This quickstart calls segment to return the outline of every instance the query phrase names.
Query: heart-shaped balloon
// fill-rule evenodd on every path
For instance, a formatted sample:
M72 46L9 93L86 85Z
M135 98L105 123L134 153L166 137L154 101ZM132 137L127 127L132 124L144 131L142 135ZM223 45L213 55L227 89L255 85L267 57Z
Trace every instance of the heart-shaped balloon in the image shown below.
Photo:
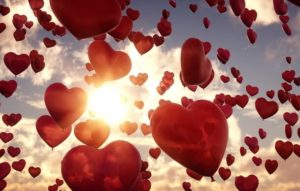
M7 98L11 96L15 91L17 88L17 82L14 80L4 81L6 80L1 80L0 83L0 93Z
M279 109L278 104L274 101L268 101L264 98L260 97L262 98L258 98L255 102L255 106L258 113L262 119L265 119L270 117L276 114Z
M75 191L109 191L132 190L138 182L141 169L141 160L140 155L136 148L130 143L123 141L116 141L111 143L104 148L99 150L88 146L78 146L70 150L63 159L61 165L61 170L63 178L70 188Z
M27 69L29 67L30 63L30 57L26 54L24 54L18 55L13 52L8 52L10 53L5 54L4 58L4 62L8 69L15 75L17 75L21 73Z
M184 166L204 176L212 176L217 170L223 157L226 148L228 137L228 127L226 119L223 113L219 107L210 101L203 100L199 100L192 103L185 108L180 105L169 102L165 102L158 107L152 115L151 120L152 136L153 134L154 139L161 149L165 151L169 156Z
M98 148L99 147L106 141L110 133L110 130L109 125L107 125L104 121L98 120L87 120L86 122L82 122L76 125L74 132L74 133L78 140L79 140L83 143L92 147Z
M39 135L51 148L53 148L57 146L63 142L69 136L71 132L71 126L67 127L68 128L62 129L53 119L53 118L47 115L43 115L38 118L36 122L36 128Z
M212 66L208 59L206 58L203 44L199 39L193 38L189 38L191 39L186 40L183 45L181 51L181 71L183 79L184 82L191 85L198 85L203 83L208 80L211 76L212 70Z
M88 51L88 55L91 63L98 76L103 80L107 81L120 79L121 78L127 75L131 69L131 60L129 56L125 53L120 51L114 51L108 43L104 41L95 41L89 46Z
M9 163L5 162L1 162L3 163L0 163L0 180L4 179L10 172L11 171L11 167Z
M60 83L54 83L47 88L45 92L44 99L47 109L52 117L60 127L65 128L66 128L72 125L82 114L85 110L87 103L87 96L83 89L77 87L70 89L67 88L67 87Z
M87 1L77 0L50 0L51 8L58 19L76 38L81 39L90 37L94 36L111 31L118 26L122 18L120 6L116 0L91 0Z

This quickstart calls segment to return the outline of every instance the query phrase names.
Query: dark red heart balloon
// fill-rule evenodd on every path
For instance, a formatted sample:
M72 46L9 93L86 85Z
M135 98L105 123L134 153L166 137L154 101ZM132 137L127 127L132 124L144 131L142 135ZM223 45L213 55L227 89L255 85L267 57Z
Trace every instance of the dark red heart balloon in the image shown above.
M17 114L11 113L13 114L5 114L2 116L2 120L7 126L11 126L11 127L16 125L22 118L22 115L18 113Z
M45 92L44 99L47 109L52 117L60 127L65 128L69 127L70 126L82 115L85 110L87 103L87 96L85 92L85 91L80 88L76 87L71 89L68 89L67 87L60 83L54 83L47 88Z
M93 66L93 67L100 79L107 81L120 79L125 76L130 72L131 68L131 60L129 56L124 52L118 51L113 50L110 45L106 42L104 41L95 41L89 46L88 51L89 60Z
M12 168L16 170L16 171L23 172L21 171L25 168L26 162L24 159L21 159L21 160L13 162L12 164Z
M259 183L259 179L254 175L249 175L248 177L240 176L236 177L235 180L235 184L236 188L240 191L256 191L258 187Z
M24 54L18 55L12 52L8 52L10 53L5 54L4 58L4 62L8 69L15 75L17 75L21 73L27 69L29 67L30 63L30 57L26 54Z
M8 154L12 157L13 157L13 158L17 156L21 153L21 149L18 147L9 146L7 149Z
M104 33L108 32L112 30L118 26L122 18L120 5L117 1L113 0L91 0L87 1L75 0L50 0L51 8L58 19L76 38L81 39L95 36Z
M68 127L63 129L53 120L53 118L47 115L43 115L38 118L36 122L36 128L39 135L52 149L62 143L65 139L67 139L71 132L71 126Z
M112 191L127 190L132 190L138 182L141 169L141 161L139 153L133 145L124 141L116 141L111 143L104 148L99 150L88 146L78 146L70 150L63 159L61 165L61 169L62 175L65 181L72 190L85 191L91 191L108 190Z
M14 137L12 133L1 132L0 135L0 139L5 143L6 143L12 140Z
M223 113L218 106L211 102L203 100L199 100L194 102L185 108L177 104L169 102L164 103L155 110L151 118L151 122L152 134L156 142L160 147L164 151L175 160L184 166L204 176L212 176L217 170L223 157L227 143L228 137L228 128L226 119ZM172 116L168 114L172 112Z
M229 1L233 12L236 16L240 16L243 11L244 11L246 4L245 5L245 0L231 0Z
M0 83L0 93L7 98L11 96L12 96L12 95L15 91L17 88L17 82L14 80L4 81L6 80L1 80Z
M181 71L183 79L184 82L190 85L198 85L203 83L209 79L211 75L212 71L212 66L208 59L207 59L205 55L203 43L198 39L194 38L189 38L191 39L186 40L182 46L181 53Z
M1 164L0 162L0 180L2 180L10 173L11 169L11 168L10 164L6 162L2 162Z
M265 167L268 173L271 174L276 171L276 170L278 167L278 162L276 160L272 160L268 159L267 161L266 159L265 166Z
M113 30L107 33L109 34L113 37L118 40L123 40L128 37L132 29L133 25L133 23L130 17L128 16L123 16L121 21L119 25Z
M218 171L220 176L224 181L228 179L231 175L231 170L228 168L220 167Z
M277 140L275 144L275 148L277 152L281 157L281 158L285 160L288 159L293 152L294 148L292 143L289 141L284 142L280 140Z
M262 119L265 119L270 117L276 114L279 108L277 103L274 101L268 101L264 98L258 98L255 102L255 106L258 113Z

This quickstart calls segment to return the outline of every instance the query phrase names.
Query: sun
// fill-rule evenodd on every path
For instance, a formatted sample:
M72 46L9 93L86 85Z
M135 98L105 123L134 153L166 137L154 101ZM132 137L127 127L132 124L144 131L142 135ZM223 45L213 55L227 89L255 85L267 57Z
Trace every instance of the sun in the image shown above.
M99 118L105 121L110 125L116 125L122 123L125 119L125 118L128 108L126 104L127 100L125 96L123 96L121 92L115 87L111 85L104 85L90 93L89 97L88 108L88 112L92 118Z

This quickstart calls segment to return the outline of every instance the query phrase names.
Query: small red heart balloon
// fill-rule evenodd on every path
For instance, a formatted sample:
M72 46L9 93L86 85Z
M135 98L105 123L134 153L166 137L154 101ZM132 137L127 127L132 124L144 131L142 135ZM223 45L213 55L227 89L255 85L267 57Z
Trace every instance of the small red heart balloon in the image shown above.
M0 83L0 93L7 98L11 96L12 96L12 95L15 91L17 88L17 82L14 80L4 81L6 80L1 80Z
M14 137L12 133L1 132L0 135L0 139L5 143L6 143L12 140Z
M193 38L191 38L186 40L182 46L181 53L181 71L183 79L184 82L190 85L198 85L203 83L208 80L211 76L212 70L212 66L208 59L206 58L203 44L199 39Z
M203 100L199 100L190 104L189 106L185 108L180 105L169 102L164 103L155 110L151 118L151 122L152 134L156 142L160 147L164 151L175 160L184 166L204 176L212 176L217 170L223 157L227 143L228 137L228 128L226 119L223 113L217 105L209 101ZM172 116L168 114L172 112Z
M58 19L76 38L81 39L95 36L104 33L108 32L112 30L118 26L121 21L122 16L120 6L118 2L114 0L91 0L87 1L75 0L50 0L51 8Z
M12 168L20 172L25 168L26 162L24 159L21 159L21 160L13 162L12 164Z
M47 88L45 92L44 99L47 109L49 112L51 116L61 128L66 128L70 126L82 115L85 110L87 103L87 96L85 92L85 91L80 88L76 87L71 89L69 89L64 85L60 83L54 83Z
M111 143L104 148L99 150L88 146L78 146L70 150L64 157L61 164L61 169L62 175L66 183L72 190L85 191L91 191L108 190L112 191L127 190L132 190L138 182L141 169L141 160L140 155L136 148L130 143L123 141L116 141Z
M38 118L36 122L36 128L39 135L51 148L53 148L57 146L63 142L69 136L71 132L71 126L67 127L68 128L62 129L53 119L53 118L47 115L43 115Z
M228 168L220 167L218 171L220 176L224 181L228 179L231 175L231 170Z
M109 34L113 37L118 40L123 40L128 37L132 29L133 25L133 23L130 17L126 16L123 16L121 21L117 28L116 28L113 30L107 33Z
M89 46L88 51L88 55L91 63L98 76L103 80L107 81L120 79L121 78L127 75L131 69L131 60L129 56L125 53L120 51L114 51L108 43L104 41L95 41Z
M104 121L98 120L87 120L86 122L82 122L76 125L75 130L74 128L74 133L78 140L79 140L83 143L92 147L98 148L99 147L106 141L109 136L110 132L110 127Z
M28 171L30 175L34 178L40 175L41 171L42 170L38 167L34 167L32 166L28 168Z

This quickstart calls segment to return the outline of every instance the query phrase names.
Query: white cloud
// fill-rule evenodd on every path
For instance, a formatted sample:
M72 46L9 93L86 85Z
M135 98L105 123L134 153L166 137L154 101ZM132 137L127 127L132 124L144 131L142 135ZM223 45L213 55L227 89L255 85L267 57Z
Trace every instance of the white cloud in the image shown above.
M257 12L257 17L256 24L265 25L263 26L272 24L280 22L278 17L275 12L273 6L273 1L269 0L246 0L246 7L249 9L255 9Z

